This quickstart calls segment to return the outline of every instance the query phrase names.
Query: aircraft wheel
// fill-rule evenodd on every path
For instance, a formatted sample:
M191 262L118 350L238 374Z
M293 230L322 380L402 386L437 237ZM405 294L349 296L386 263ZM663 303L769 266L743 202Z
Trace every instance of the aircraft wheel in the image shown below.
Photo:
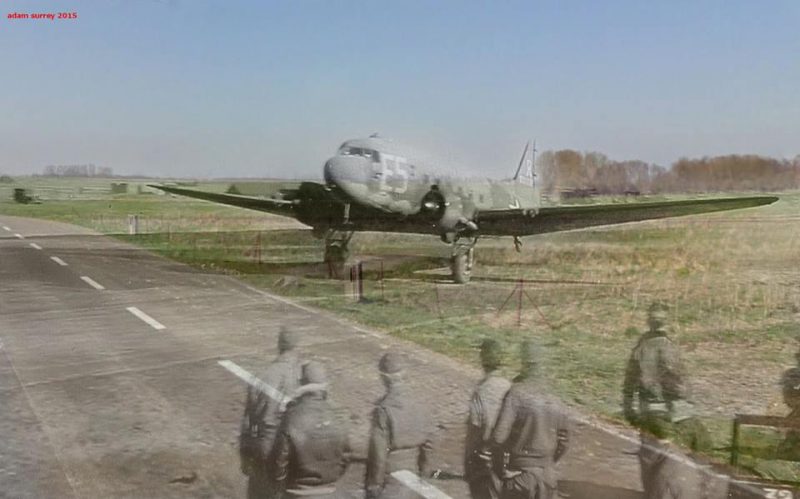
M469 282L471 277L472 265L473 250L470 249L465 251L458 251L451 259L451 269L454 282L461 284L465 284Z

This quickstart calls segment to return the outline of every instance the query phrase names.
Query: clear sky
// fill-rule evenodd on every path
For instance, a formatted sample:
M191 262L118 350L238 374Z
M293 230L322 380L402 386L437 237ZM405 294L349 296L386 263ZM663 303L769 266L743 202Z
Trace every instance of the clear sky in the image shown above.
M667 165L680 157L749 152L788 158L800 153L800 2L692 0L663 2L632 1L376 1L296 0L277 2L184 0L4 1L0 21L0 173L39 173L46 164L93 163L114 168L117 173L194 176L320 176L323 162L344 139L378 132L464 163L465 170L496 176L512 174L526 138L536 138L540 149L598 150L616 159L640 159ZM75 20L7 19L8 12L78 12Z

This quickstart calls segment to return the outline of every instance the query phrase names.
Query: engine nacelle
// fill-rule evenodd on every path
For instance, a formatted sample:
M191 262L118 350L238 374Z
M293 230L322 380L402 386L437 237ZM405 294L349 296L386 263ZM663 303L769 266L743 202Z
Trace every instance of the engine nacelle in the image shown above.
M437 231L445 242L451 242L461 235L471 236L477 233L478 227L471 219L474 214L472 210L465 214L465 207L458 197L451 201L447 201L437 186L433 186L431 190L424 195L421 201L419 215L425 218Z
M433 223L437 223L444 217L448 204L438 187L434 185L422 198L420 202L420 207L419 214Z

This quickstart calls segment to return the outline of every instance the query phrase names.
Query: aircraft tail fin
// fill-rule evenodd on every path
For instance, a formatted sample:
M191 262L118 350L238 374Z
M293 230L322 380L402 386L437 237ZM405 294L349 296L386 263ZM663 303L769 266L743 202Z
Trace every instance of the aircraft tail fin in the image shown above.
M535 142L529 142L526 145L519 163L514 179L515 182L526 185L530 187L536 187L535 156Z
M517 191L520 199L527 199L526 206L537 208L541 205L539 180L536 168L535 161L536 146L535 141L529 141L526 145L512 182L516 185L515 191ZM532 200L530 197L532 189Z

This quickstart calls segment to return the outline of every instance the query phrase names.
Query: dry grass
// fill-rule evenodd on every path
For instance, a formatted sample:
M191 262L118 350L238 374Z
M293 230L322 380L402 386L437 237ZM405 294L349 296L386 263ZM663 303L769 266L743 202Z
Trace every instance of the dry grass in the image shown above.
M760 208L526 238L522 253L516 253L509 239L483 239L477 249L477 279L468 286L456 286L417 270L445 266L450 250L433 237L386 234L358 234L353 241L355 253L366 260L368 304L356 304L345 296L346 285L323 278L322 245L306 231L258 232L287 222L283 219L201 203L160 198L143 210L143 220L156 234L134 238L139 244L202 268L235 273L257 285L336 312L351 319L454 356L475 363L477 342L486 335L498 338L507 347L509 375L515 370L513 350L522 339L534 337L546 347L549 380L562 395L588 408L612 416L618 414L623 370L630 350L645 325L645 310L653 299L669 303L673 338L683 349L697 405L703 414L717 422L719 445L724 446L733 413L785 414L777 384L783 370L793 364L800 308L800 194L790 193L773 205ZM98 217L122 217L132 206L120 205L111 209L100 206L77 208L66 220L114 233L119 228L96 223ZM518 279L525 280L521 311L518 318L519 295L511 295ZM36 215L36 207L16 208L16 214ZM386 277L382 287L377 280L382 260ZM260 265L254 247L261 238ZM279 281L284 274L300 277L290 281ZM215 230L239 230L224 235Z

